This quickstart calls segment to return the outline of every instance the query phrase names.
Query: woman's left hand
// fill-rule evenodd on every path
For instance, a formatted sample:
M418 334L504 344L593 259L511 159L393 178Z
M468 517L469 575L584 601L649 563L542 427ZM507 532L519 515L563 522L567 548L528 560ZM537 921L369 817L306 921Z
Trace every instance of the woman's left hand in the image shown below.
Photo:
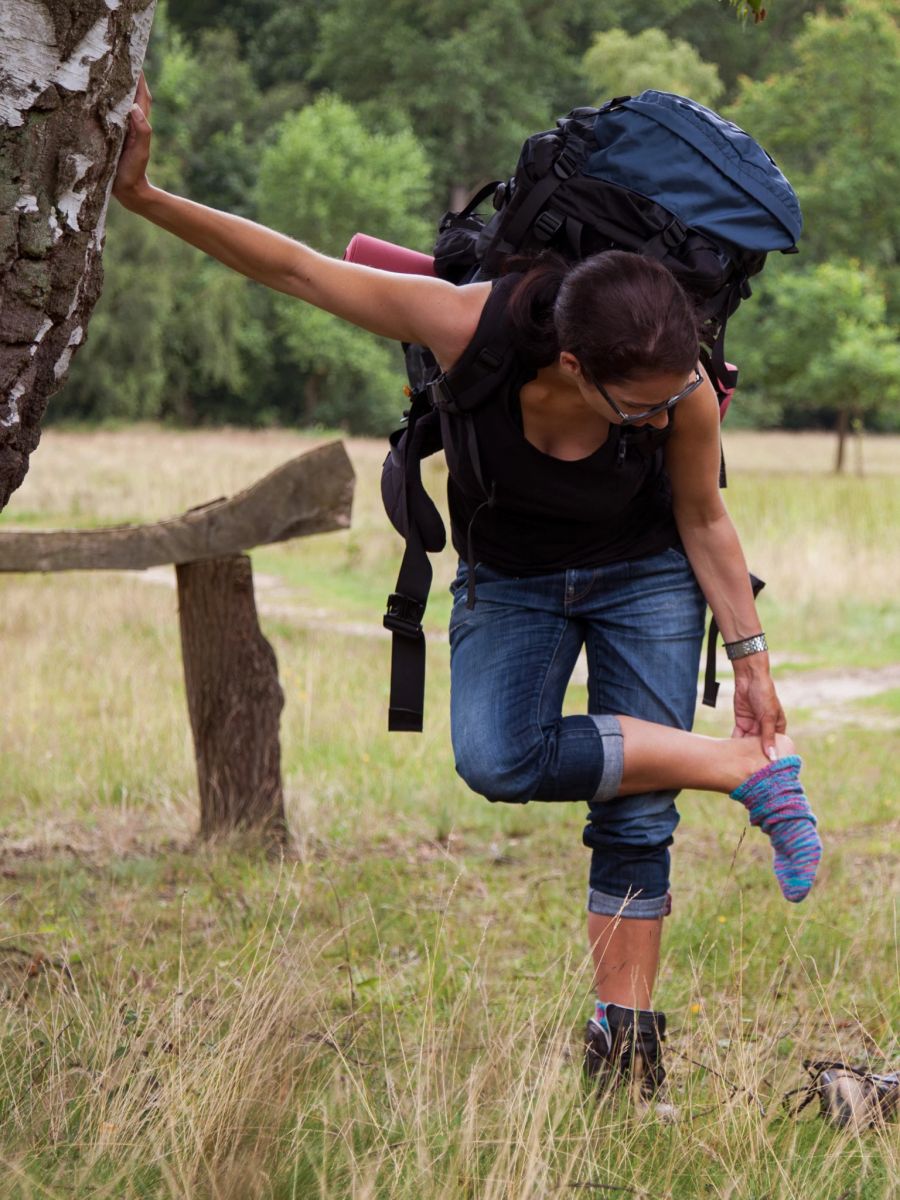
M113 185L112 193L126 208L141 188L147 184L146 172L149 160L152 129L149 121L152 99L144 74L141 72L137 86L135 100L129 113L127 129Z
M775 733L786 733L786 719L775 689L771 676L767 671L749 671L738 668L735 672L735 693L734 700L735 726L732 736L741 738L759 736L764 756L773 760L778 756L775 747Z

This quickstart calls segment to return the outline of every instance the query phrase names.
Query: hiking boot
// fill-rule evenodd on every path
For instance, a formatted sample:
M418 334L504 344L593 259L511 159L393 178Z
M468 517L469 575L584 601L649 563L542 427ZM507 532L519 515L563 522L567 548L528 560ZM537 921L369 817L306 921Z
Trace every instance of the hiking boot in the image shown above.
M593 1018L588 1020L585 1034L584 1075L591 1085L601 1094L620 1084L627 1084L632 1101L639 1112L648 1112L653 1105L659 1119L671 1121L676 1119L677 1111L669 1101L666 1088L666 1073L663 1065L661 1041L665 1038L666 1018L664 1013L647 1010L635 1010L609 1003L606 1007L607 1029Z

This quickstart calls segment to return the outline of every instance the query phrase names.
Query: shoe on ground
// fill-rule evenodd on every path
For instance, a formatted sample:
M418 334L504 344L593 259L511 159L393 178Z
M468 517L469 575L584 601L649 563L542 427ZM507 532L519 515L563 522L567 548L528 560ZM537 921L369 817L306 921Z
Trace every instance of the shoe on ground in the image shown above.
M626 1086L635 1109L641 1114L652 1113L660 1120L670 1122L677 1119L677 1110L668 1097L661 1042L665 1039L666 1018L664 1013L647 1010L635 1010L609 1003L605 1009L609 1030L593 1018L589 1019L586 1026L583 1067L585 1078L599 1095L620 1086Z
M896 1117L900 1111L900 1073L880 1075L839 1063L822 1064L812 1088L818 1093L822 1115L833 1124L843 1128L860 1129L874 1126Z

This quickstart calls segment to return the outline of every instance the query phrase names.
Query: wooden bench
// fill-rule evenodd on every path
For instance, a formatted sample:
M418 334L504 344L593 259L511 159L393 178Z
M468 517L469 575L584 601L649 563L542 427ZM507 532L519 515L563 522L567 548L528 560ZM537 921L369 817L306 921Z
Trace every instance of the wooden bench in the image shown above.
M256 609L249 548L350 527L355 476L342 442L335 442L299 455L232 498L220 498L163 521L90 530L32 531L0 530L0 572L42 572L72 570L139 570L170 563L175 564L185 685L196 756L200 802L200 832L205 838L235 828L254 828L279 841L286 835L278 726L283 700L274 651L260 630Z

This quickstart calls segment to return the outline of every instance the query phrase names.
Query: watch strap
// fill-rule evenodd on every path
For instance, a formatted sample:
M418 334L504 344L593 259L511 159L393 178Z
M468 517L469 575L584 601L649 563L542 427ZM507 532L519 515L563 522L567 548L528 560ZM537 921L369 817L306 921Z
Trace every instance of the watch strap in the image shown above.
M728 660L733 661L757 653L763 652L769 649L764 631L750 637L724 644Z

